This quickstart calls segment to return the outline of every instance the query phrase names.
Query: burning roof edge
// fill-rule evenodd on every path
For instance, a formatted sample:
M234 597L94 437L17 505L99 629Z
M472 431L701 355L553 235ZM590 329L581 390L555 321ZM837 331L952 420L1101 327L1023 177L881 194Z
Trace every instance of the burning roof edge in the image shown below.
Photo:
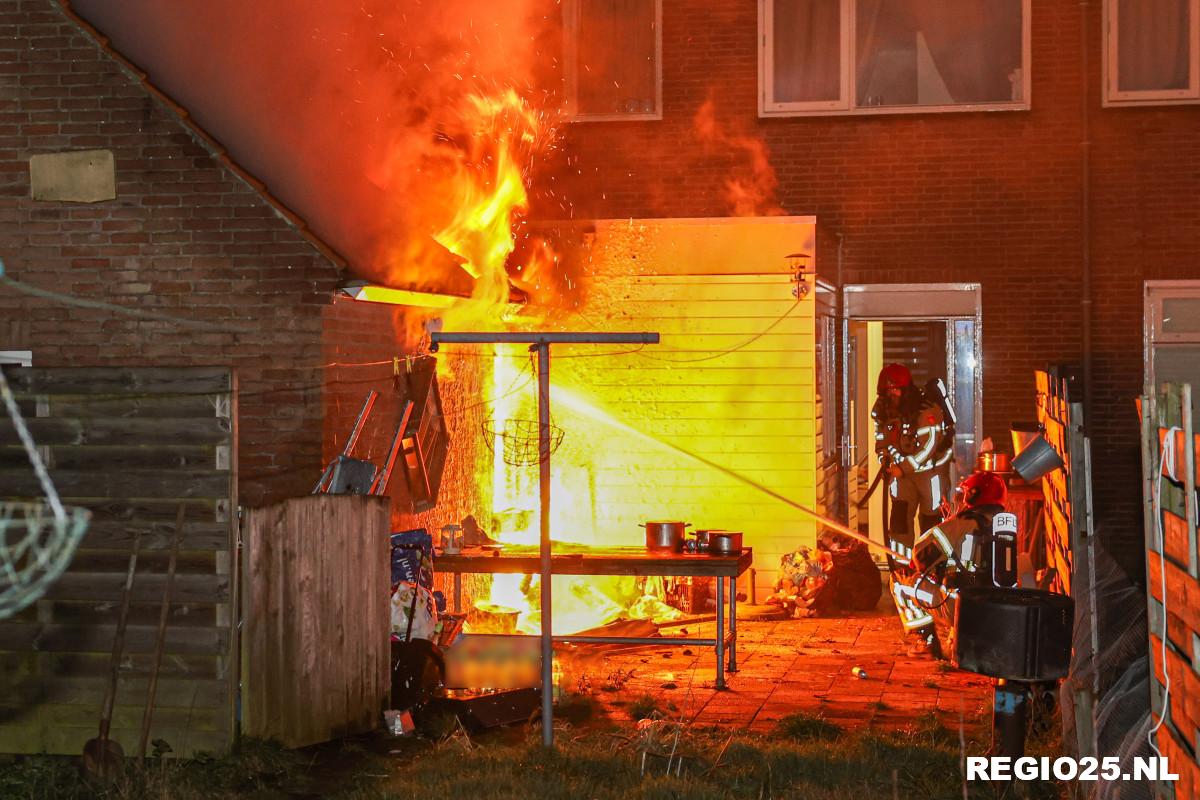
M348 260L311 230L302 218L271 193L265 184L232 159L221 143L194 121L187 110L149 80L148 74L110 45L110 40L74 10L70 4L71 0L50 0L68 19L124 72L161 105L174 114L188 132L238 179L244 183L319 252L332 263L341 276L348 273Z

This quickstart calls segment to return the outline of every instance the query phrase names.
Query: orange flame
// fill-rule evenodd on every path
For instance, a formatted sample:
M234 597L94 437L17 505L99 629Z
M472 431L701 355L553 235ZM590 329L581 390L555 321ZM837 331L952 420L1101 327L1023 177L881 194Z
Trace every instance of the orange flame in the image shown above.
M554 136L542 116L511 89L496 96L468 96L461 119L463 132L459 155L451 160L449 188L454 194L452 219L433 234L433 240L460 259L460 267L476 281L470 299L445 309L444 319L450 328L493 328L512 323L506 318L513 287L540 302L562 304L565 300L555 279L560 260L549 242L532 236L523 245L523 262L510 277L507 264L517 246L517 233L529 207L528 186L531 163ZM662 582L648 586L630 577L554 578L554 632L567 633L597 627L620 618L673 619L680 614L662 602ZM494 536L511 544L530 545L538 543L538 484L535 471L505 463L503 441L492 441L493 458L477 467L478 483L491 486ZM539 583L537 576L493 575L489 597L476 604L476 614L466 623L469 632L508 628L516 611L516 631L533 634L540 630ZM490 414L499 431L507 420L536 418L534 389L521 375L526 367L523 351L496 345L492 365ZM582 529L578 511L588 484L563 463L552 462L553 530L591 541L595 537Z
M477 281L472 295L475 300L498 305L508 303L509 283L505 263L515 246L514 221L528 209L527 179L533 158L552 134L539 115L512 88L497 97L468 96L464 116L467 123L469 141L454 184L459 193L453 220L432 236L436 241L462 260L462 268Z
M726 197L735 216L753 216L776 215L785 213L778 203L776 196L778 182L769 158L768 148L760 137L730 133L716 121L714 100L710 97L701 105L694 118L694 127L701 141L743 152L748 159L748 167L726 181Z

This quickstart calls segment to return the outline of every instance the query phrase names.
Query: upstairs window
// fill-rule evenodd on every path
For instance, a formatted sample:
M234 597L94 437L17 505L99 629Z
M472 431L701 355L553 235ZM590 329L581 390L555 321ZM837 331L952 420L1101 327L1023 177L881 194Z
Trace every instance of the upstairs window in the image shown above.
M1104 99L1106 105L1194 103L1200 99L1200 0L1106 0L1104 7L1105 52Z
M661 119L661 0L564 0L566 42L565 64L567 115L576 120Z
M760 41L760 115L913 113L935 111L1016 110L1029 109L1029 0L759 0L762 35Z

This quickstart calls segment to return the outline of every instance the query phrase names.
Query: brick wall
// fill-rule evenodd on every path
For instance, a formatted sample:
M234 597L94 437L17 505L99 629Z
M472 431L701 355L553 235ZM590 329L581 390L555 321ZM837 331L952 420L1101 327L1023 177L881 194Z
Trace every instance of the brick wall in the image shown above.
M324 309L323 363L327 365L324 404L323 446L325 463L339 455L370 390L380 393L352 455L383 465L409 391L403 359L398 363L400 374L395 376L392 357L427 353L422 324L427 315L411 307L359 302L339 297ZM401 464L396 464L387 490L392 499L392 530L426 527L436 536L442 525L459 522L470 513L486 525L492 509L482 502L489 492L491 454L485 450L481 430L485 410L479 399L487 384L486 373L491 365L485 346L455 346L436 354L437 364L413 362L412 369L437 369L445 422L450 443L436 509L414 514ZM314 473L309 488L317 481Z
M31 349L35 366L228 365L238 370L241 502L250 506L311 490L321 460L321 311L338 279L336 265L212 150L202 144L172 111L122 68L50 0L3 0L0 5L0 254L11 277L40 288L206 324L203 329L33 298L0 285L0 349ZM87 204L31 201L29 159L31 155L81 149L110 149L115 157L116 200Z
M663 120L651 122L612 122L568 125L560 151L571 163L547 164L540 179L555 186L544 214L559 217L562 202L574 217L726 216L725 180L749 170L744 154L699 143L692 126L695 113L708 96L714 98L717 122L730 131L763 138L778 177L778 201L786 213L815 215L820 226L843 237L846 283L979 281L983 288L984 434L1005 442L1010 421L1030 418L1034 408L1033 372L1047 365L1082 361L1082 109L1080 4L1067 0L1034 3L1032 22L1032 111L766 119L757 118L757 4L740 0L683 0L663 4ZM1095 498L1098 520L1127 564L1136 565L1140 548L1137 422L1133 401L1142 384L1142 281L1159 278L1200 278L1200 206L1194 199L1200 186L1199 106L1102 110L1099 99L1101 2L1087 4L1091 159L1089 235L1093 275ZM830 252L822 271L832 276L834 260Z

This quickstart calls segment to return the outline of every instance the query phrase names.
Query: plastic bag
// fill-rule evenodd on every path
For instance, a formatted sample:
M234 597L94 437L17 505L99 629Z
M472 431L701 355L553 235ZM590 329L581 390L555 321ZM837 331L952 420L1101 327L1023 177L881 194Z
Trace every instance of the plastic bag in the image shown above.
M404 641L408 639L410 612L412 615L411 638L433 640L436 631L438 619L437 603L432 592L425 588L403 581L393 589L391 600L391 632L393 640ZM415 590L417 594L414 614L413 595Z

